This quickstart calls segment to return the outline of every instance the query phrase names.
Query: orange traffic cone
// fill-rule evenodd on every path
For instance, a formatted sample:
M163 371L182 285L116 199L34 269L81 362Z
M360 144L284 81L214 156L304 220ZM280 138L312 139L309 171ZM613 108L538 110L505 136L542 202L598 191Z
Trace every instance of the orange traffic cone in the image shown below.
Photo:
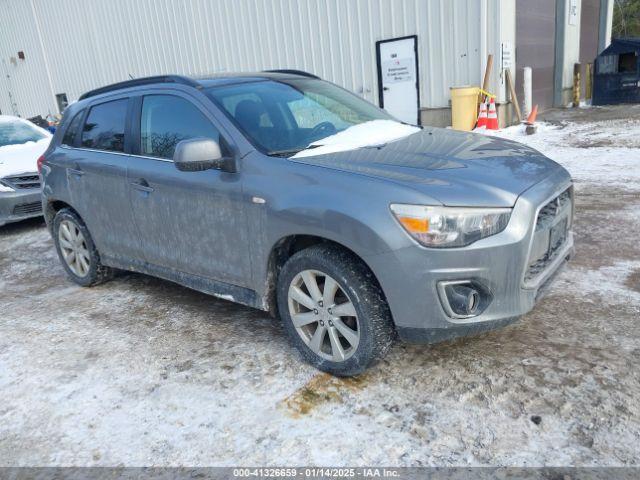
M535 123L536 118L538 109L538 105L536 104L533 108L530 114L525 122L525 124L532 125Z
M497 130L499 129L497 113L494 98L491 98L490 101L488 113L487 126L486 128L489 130Z
M538 105L536 104L532 110L526 121L524 122L526 126L525 131L527 135L531 135L536 133L537 127L535 124L536 117L537 115Z
M487 111L487 106L486 102L483 101L480 106L479 116L477 121L476 128L486 128L487 126L487 118L488 120Z

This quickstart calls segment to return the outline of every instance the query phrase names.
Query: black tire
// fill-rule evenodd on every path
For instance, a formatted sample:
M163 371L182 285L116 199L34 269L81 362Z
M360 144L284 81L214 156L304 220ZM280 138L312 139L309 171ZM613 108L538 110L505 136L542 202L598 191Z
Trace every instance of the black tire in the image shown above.
M57 212L53 220L53 238L60 261L68 276L77 284L86 287L94 286L109 280L114 277L114 270L101 264L99 253L96 248L89 231L80 217L72 210L68 208L64 208ZM74 223L83 235L85 244L89 253L90 260L87 274L83 276L79 276L71 270L64 259L61 248L59 237L60 224L65 220Z
M391 346L395 337L395 331L389 307L375 278L367 266L353 254L337 246L325 244L313 246L298 252L288 259L278 276L277 295L279 314L289 338L308 363L321 370L337 376L352 376L360 374L383 358ZM288 295L290 285L296 276L305 270L316 270L329 275L335 279L355 308L359 324L360 339L357 347L351 356L343 361L337 362L326 359L313 352L298 333L292 321L289 310Z

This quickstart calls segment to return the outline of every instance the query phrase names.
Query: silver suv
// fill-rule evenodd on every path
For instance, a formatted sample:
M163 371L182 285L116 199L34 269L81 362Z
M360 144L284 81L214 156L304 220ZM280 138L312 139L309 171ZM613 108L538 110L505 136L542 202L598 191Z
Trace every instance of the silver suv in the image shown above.
M335 375L357 375L385 355L396 335L408 342L437 342L506 325L531 309L545 286L572 253L573 184L567 171L535 150L508 140L449 130L405 125L361 98L309 74L292 72L243 74L198 80L175 76L138 79L90 91L68 109L40 166L43 183L43 208L62 264L72 280L87 287L109 279L117 268L158 276L218 297L268 311L281 318L288 336L309 363Z

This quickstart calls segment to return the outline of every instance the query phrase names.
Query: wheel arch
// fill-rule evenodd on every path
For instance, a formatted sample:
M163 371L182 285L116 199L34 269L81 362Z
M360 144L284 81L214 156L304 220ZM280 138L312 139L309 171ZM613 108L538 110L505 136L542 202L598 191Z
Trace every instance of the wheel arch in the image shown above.
M64 201L60 200L51 199L47 199L46 205L44 206L43 213L46 223L49 229L53 229L53 220L56 214L61 210L66 208L72 211L81 218L82 218L77 211L71 205Z
M314 235L302 234L293 234L280 238L272 247L267 262L265 283L263 297L263 307L275 317L278 313L277 308L277 284L279 275L282 268L288 259L296 253L309 247L321 244L332 245L346 251L357 261L364 265L371 273L386 302L386 297L378 279L373 270L363 258L357 252L345 245L339 242L326 237Z

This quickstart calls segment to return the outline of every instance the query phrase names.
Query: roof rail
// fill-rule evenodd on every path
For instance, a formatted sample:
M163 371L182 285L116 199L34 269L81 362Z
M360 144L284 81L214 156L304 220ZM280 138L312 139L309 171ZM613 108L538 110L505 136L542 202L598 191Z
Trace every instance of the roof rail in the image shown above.
M266 70L263 72L270 73L275 73L292 74L316 79L320 79L321 78L311 73L300 70L292 69L275 69L273 70Z
M105 93L131 87L139 86L158 83L177 83L196 87L200 85L199 83L192 79L187 77L176 75L163 75L161 76L155 76L138 78L112 84L95 89L82 94L78 99L81 100Z

